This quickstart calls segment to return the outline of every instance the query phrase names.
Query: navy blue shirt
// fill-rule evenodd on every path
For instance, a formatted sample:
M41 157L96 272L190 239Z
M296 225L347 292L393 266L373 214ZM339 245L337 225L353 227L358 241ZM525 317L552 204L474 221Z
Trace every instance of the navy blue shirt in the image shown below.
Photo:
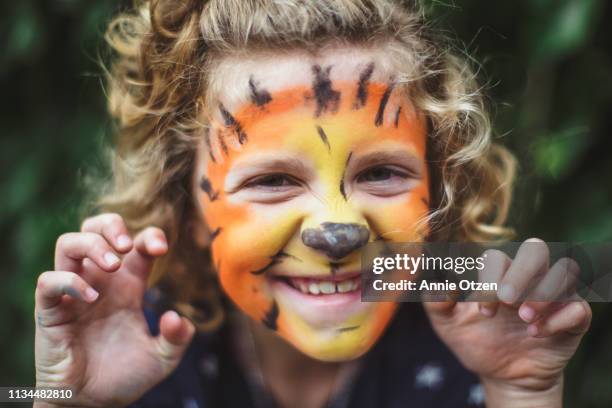
M379 341L364 357L357 373L340 398L330 402L329 407L362 408L366 407L389 408L402 407L471 408L484 406L484 394L477 377L462 366L453 354L435 334L421 305L414 303L404 303ZM215 333L198 333L189 347L176 370L166 379L148 392L138 401L130 406L134 408L223 408L227 407L260 408L252 392L252 384L248 383L231 345L229 327L225 325ZM158 334L158 316L150 310L145 310L152 334ZM268 400L274 406L271 396Z

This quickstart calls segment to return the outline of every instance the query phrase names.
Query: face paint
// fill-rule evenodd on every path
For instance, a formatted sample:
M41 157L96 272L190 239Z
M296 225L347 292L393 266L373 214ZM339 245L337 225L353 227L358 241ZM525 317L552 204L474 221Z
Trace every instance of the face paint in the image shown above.
M202 146L209 150L198 155L204 169L199 176L199 199L205 220L213 234L211 249L222 288L240 309L284 338L304 353L320 360L339 361L358 357L373 345L389 322L396 308L395 303L360 303L360 250L367 243L375 240L420 242L428 231L416 229L428 210L428 177L425 162L425 124L391 77L387 81L373 80L376 66L370 62L354 66L355 80L333 80L333 64L310 64L310 85L300 81L270 91L257 80L266 74L253 72L245 79L248 101L229 110L221 103L211 118L211 130Z

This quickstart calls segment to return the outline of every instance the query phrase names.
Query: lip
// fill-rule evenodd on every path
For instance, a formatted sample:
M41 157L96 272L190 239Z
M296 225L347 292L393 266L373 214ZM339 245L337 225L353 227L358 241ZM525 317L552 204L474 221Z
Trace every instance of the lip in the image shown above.
M308 324L315 327L339 327L351 317L361 313L373 305L361 301L361 286L349 292L328 294L316 294L304 293L290 285L285 278L289 275L276 275L269 280L275 297L283 308L287 308L299 316ZM300 274L299 278L309 278L324 281L336 281L358 276L356 273L347 274L339 276L320 276L312 275L308 277ZM298 277L297 275L290 277Z
M336 282L344 280L356 278L362 274L358 271L354 272L339 272L335 274L331 275L327 274L326 275L316 274L306 275L302 274L280 273L273 273L269 276L274 279L282 278L293 279L291 278L302 279L306 279Z

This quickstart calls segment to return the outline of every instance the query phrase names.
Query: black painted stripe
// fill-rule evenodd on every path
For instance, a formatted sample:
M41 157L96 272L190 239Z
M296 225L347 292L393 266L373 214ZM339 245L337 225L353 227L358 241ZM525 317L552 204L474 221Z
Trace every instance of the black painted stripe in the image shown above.
M385 242L389 240L388 239L383 237L382 235L378 234L375 239L375 241L381 241Z
M329 76L332 66L329 66L324 69L319 65L313 65L312 70L315 76L313 84L313 91L316 102L316 109L315 116L317 117L327 111L336 112L339 106L340 98L340 92L333 89L332 87L332 83Z
M276 254L273 257L278 259L287 258L289 257L300 262L304 262L303 261L294 255L289 254L281 250Z
M385 108L387 104L391 93L395 85L396 84L392 83L387 86L387 87L382 96L376 116L375 121L375 126L379 126L383 123L383 119Z
M210 182L207 177L202 177L200 181L200 187L208 196L211 202L218 198L218 192L214 191Z
M212 161L212 162L216 162L215 158L212 152L210 137L210 128L207 128L205 132L204 140L205 138L205 143L209 156Z
M340 186L339 189L341 194L345 201L347 200L347 198L345 188L344 178L343 176L340 182Z
M398 128L400 115L401 110L401 106L399 106L395 114L394 123L394 127L397 128Z
M239 143L242 144L247 141L247 135L243 130L240 124L229 111L226 110L224 106L220 103L219 109L224 121L226 126L232 127L237 134Z
M257 270L251 271L251 274L256 275L260 275L264 273L273 266L279 263L279 260L273 259L271 259L271 260L267 265L262 268Z
M286 253L285 251L280 250L280 251L270 257L270 261L267 265L260 269L250 272L254 275L259 275L265 273L267 270L281 262L283 258L290 257L295 257Z
M270 94L267 90L263 89L258 89L252 76L251 76L249 80L249 86L251 95L251 99L254 104L258 106L262 106L270 102L272 98Z
M218 236L221 233L222 229L223 228L219 227L212 231L210 237L210 242L212 243Z
M372 62L362 71L359 78L357 92L356 96L356 100L353 106L356 110L366 105L368 93L367 86L370 79L372 75L374 68L374 63Z
M327 136L325 132L322 128L322 127L317 125L316 127L317 129L318 134L320 138L326 146L329 152L331 149L331 147Z
M340 183L340 185L339 189L341 194L345 200L346 201L347 200L347 196L346 194L344 180L347 168L349 163L352 156L352 152L350 152L347 158Z
M339 327L338 332L346 332L355 330L359 328L361 326L352 326L348 327L340 328Z
M222 150L225 155L228 155L229 151L228 152L228 147L222 134L218 133L218 139L220 146Z
M266 313L263 319L262 318L262 323L267 327L272 330L277 330L277 322L279 314L279 309L277 304L275 300L273 302L270 309Z

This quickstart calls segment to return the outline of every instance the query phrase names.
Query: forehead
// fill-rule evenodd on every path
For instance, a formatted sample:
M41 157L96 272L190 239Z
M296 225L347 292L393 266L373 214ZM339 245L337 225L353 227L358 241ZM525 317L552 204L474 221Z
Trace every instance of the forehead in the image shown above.
M227 170L237 157L268 150L286 150L321 159L331 153L340 159L350 151L378 148L385 143L390 150L399 143L423 157L425 148L425 126L421 116L416 112L403 87L398 86L398 70L394 69L392 54L384 48L361 48L353 47L324 48L316 54L299 51L272 54L260 52L241 56L228 56L214 69L208 97L210 129L205 139L212 163L221 164Z
M213 107L212 116L222 120L221 114L213 108L220 103L230 112L235 112L245 105L253 102L255 93L262 90L270 94L292 88L310 87L318 79L312 67L320 67L322 71L318 78L332 81L330 83L356 82L372 67L367 79L372 83L389 83L397 77L397 70L391 43L382 43L375 45L366 46L352 45L327 45L315 53L304 50L262 51L239 53L224 57L211 70L209 86L209 100L207 105Z

